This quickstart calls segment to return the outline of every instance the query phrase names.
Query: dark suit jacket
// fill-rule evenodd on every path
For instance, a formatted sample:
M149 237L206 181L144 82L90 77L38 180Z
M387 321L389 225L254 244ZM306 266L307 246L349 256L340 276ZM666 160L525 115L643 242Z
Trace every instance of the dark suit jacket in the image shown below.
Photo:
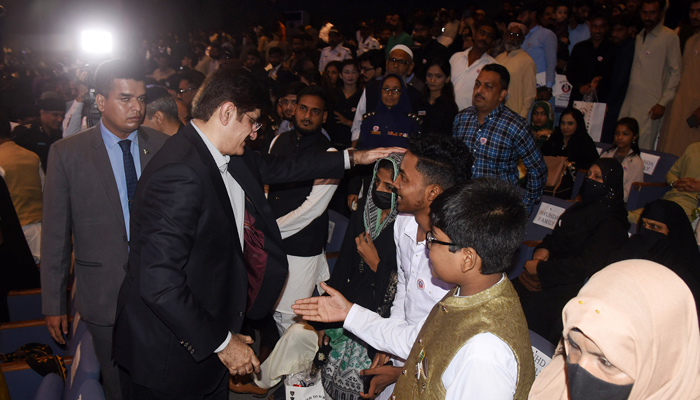
M118 315L115 330L115 360L128 370L135 383L168 393L201 394L211 392L228 372L214 352L224 341L228 332L239 333L248 306L248 317L259 318L270 312L286 280L287 262L279 230L263 192L263 183L277 183L318 178L341 178L344 172L343 153L323 153L285 158L262 155L247 149L242 156L232 156L227 168L246 193L246 210L254 220L254 227L264 239L263 270L248 271L236 228L232 207L220 172L204 142L192 126L188 125L170 139L145 170L139 182L132 208L131 247L127 275L119 295ZM252 304L248 304L249 274L253 279Z
M110 326L114 324L118 294L125 272L129 248L121 203L113 170L98 126L57 141L51 146L44 190L41 257L42 311L44 315L58 316L66 314L66 288L71 267L71 244L75 257L74 271L77 281L76 307L82 318L97 325ZM138 131L140 164L142 171L168 138L165 134L142 126Z

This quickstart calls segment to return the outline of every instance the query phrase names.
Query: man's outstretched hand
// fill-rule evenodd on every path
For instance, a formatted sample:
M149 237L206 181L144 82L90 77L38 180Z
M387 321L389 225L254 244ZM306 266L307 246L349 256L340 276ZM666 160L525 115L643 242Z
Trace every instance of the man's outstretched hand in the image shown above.
M367 165L372 163L380 159L388 157L391 153L398 153L402 154L406 152L406 148L396 147L390 147L388 148L377 148L370 150L356 150L354 153L354 161L356 165Z
M292 306L295 313L302 316L304 320L328 323L333 322L341 322L345 320L352 306L352 305L340 292L321 282L321 287L331 296L320 296L297 300Z

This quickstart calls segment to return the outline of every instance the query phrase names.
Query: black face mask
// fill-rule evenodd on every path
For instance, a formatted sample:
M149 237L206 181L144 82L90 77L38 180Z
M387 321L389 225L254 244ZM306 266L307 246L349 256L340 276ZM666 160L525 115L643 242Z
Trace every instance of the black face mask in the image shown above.
M604 197L609 193L608 189L604 185L604 184L593 180L589 178L585 178L583 183L579 191L580 196L583 201L594 201Z
M392 205L392 193L385 192L379 191L375 188L373 188L372 193L372 198L375 205L380 209L384 210L391 209Z
M633 384L623 385L618 385L606 382L594 376L577 364L572 364L567 361L568 385L570 400L595 400L599 399L612 400L627 400L631 392Z

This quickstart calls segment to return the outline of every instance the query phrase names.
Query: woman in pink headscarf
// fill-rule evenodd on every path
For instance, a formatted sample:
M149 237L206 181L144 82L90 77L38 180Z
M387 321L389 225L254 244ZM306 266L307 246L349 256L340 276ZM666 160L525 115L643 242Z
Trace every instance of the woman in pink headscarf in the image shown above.
M692 294L683 281L669 269L653 262L642 260L628 260L610 265L591 277L576 297L569 301L563 311L563 339L552 362L538 375L529 395L529 400L625 400L700 399L700 332L698 328L698 319Z

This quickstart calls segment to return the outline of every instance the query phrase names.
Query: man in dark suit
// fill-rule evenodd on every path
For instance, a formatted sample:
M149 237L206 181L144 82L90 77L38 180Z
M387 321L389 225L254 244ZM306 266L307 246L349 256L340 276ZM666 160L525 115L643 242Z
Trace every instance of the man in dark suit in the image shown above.
M170 139L145 170L137 189L133 209L131 251L126 277L119 295L117 322L115 328L115 359L122 369L122 389L126 399L226 399L227 374L245 375L259 370L259 363L250 347L251 339L238 333L245 316L255 319L268 315L279 295L287 276L287 261L278 227L263 192L263 183L276 183L321 178L340 178L353 163L367 164L400 149L377 149L367 152L319 153L286 157L264 156L245 148L245 138L256 136L260 111L267 101L252 73L239 69L220 69L208 77L196 98L192 122Z
M169 136L140 125L144 115L146 90L140 71L124 61L116 60L101 64L96 74L96 103L102 115L101 122L94 127L56 142L51 146L44 191L41 257L42 310L51 336L59 343L65 343L63 336L68 330L66 289L71 267L71 243L75 254L76 308L91 334L101 369L106 399L121 399L118 369L111 359L112 349L112 333L116 313L118 292L124 277L128 258L130 205L138 177Z

